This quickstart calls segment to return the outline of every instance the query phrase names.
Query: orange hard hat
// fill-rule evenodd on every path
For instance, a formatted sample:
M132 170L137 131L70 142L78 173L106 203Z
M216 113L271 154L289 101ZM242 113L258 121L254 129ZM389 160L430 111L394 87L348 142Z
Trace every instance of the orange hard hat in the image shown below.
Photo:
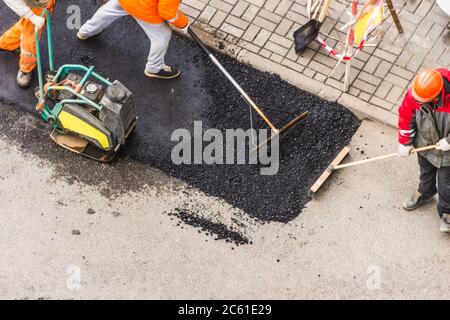
M428 69L419 73L415 79L413 85L412 90L412 94L415 100L419 102L426 103L432 101L439 96L443 89L444 83L442 75L436 70L432 69Z

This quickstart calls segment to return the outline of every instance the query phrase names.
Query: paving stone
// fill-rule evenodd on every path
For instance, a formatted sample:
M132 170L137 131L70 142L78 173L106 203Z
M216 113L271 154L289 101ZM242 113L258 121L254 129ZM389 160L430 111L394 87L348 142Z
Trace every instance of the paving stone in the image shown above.
M390 103L383 99L381 99L375 96L372 96L370 100L370 103L374 104L377 106L387 110L389 111L395 106L391 103Z
M375 93L376 96L383 99L386 98L386 97L392 88L393 86L393 84L386 81L383 81L378 87Z
M219 28L222 24L227 16L228 15L224 12L219 10L218 9L216 13L214 16L211 20L209 24L214 27Z
M281 64L294 70L295 71L299 72L303 72L303 74L306 75L303 71L305 70L305 67L291 60L285 58L281 63Z
M396 61L397 57L396 55L388 52L379 48L378 48L374 51L374 55L382 59L383 60L393 63Z
M201 12L201 10L198 10L192 7L185 4L182 4L182 6L180 6L180 10L181 10L186 14L191 17L195 19L198 18Z
M281 0L278 5L276 9L275 8L275 13L281 16L284 16L290 9L290 8L292 5L293 4L292 1L288 0Z
M361 71L358 76L358 80L359 79L363 81L366 82L375 86L379 86L381 82L381 79L370 74L366 72L362 71Z
M322 64L315 61L311 61L308 66L310 68L316 71L325 75L328 75L332 70L332 69Z
M250 42L244 41L245 40L241 40L238 42L238 46L242 47L242 48L250 51L254 53L258 53L260 51L260 47L257 46Z
M260 8L254 5L249 5L249 6L245 12L242 16L241 18L249 22L253 21L254 19L257 15L260 9Z
M284 20L280 23L275 31L276 33L281 35L284 36L288 33L294 23L294 22L291 21L287 19L282 19ZM292 39L292 37L288 37L291 39Z
M256 35L260 32L261 28L257 26L253 25L250 25L245 32L243 36L243 39L247 41L251 42L255 39Z
M324 81L328 78L326 76L320 73L316 73L316 76L315 74L314 79L321 82L326 82Z
M378 66L378 67L375 72L374 75L380 78L385 78L392 66L392 64L386 61L381 61Z
M409 81L391 73L390 73L385 77L385 81L391 82L391 83L403 88L407 88L408 86L410 81Z
M372 85L361 80L360 79L356 79L353 83L353 86L365 92L370 94L370 95L374 94L377 88L376 86Z
M396 75L408 80L412 80L414 77L415 75L416 74L408 70L395 65L391 68L390 72Z
M278 0L267 0L264 6L265 9L270 11L274 11L278 4Z
M284 37L280 36L276 34L272 34L270 38L271 41L285 48L289 48L293 46L293 41Z
M366 92L362 91L364 92L360 92L359 97L361 99L364 101L369 102L371 98L371 95Z
M240 29L245 30L249 27L249 23L244 20L239 18L232 15L230 15L226 18L225 22L234 26Z
M244 32L245 31L227 23L223 23L221 27L221 30L234 36L238 38L240 38L243 34Z
M212 7L208 5L209 6L206 6L202 13L200 15L198 19L199 21L207 23L209 22L217 11L217 9Z
M281 63L283 60L283 56L279 55L275 53L273 53L270 58L273 61L277 63Z
M400 99L401 101L405 95L407 90L398 86L393 86L392 88L386 97L387 100L392 103L398 103Z
M374 56L371 56L365 65L363 69L364 70L369 73L372 74L373 74L378 67L381 61L381 59Z
M224 12L228 12L227 13L232 11L233 7L232 5L226 3L226 2L219 0L210 0L209 5L210 5Z
M265 45L265 49L271 51L280 55L283 56L287 55L288 51L289 50L269 40Z
M263 18L276 24L280 23L282 19L282 17L274 13L264 9L261 9L257 16L259 16Z
M302 73L306 76L310 78L314 78L313 77L316 73L317 72L309 68L305 68Z
M259 16L258 16L254 19L253 24L272 32L276 29L277 26L278 25L274 23Z
M202 1L198 0L184 0L183 3L183 4L191 7L199 11L201 11L206 7L206 3Z
M259 46L262 47L263 47L271 35L272 34L268 31L264 29L261 29L254 41L254 44Z
M245 12L248 8L250 4L247 2L243 1L239 1L234 7L232 11L231 10L231 14L237 17L241 17Z

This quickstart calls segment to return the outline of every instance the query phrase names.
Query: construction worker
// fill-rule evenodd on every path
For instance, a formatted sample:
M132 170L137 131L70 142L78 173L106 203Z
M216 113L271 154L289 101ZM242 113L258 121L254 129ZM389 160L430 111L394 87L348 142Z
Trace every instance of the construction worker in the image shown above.
M19 71L16 80L18 85L23 88L29 87L32 79L32 72L36 66L37 62L36 57L35 28L38 27L42 32L42 28L45 24L45 17L40 16L45 7L51 12L53 8L55 0L4 0L5 4L15 12L21 19L0 37L0 50L13 51L18 51L20 48L20 54Z
M179 69L165 65L165 56L167 52L172 33L169 23L187 34L189 24L189 19L179 10L180 0L110 0L99 9L90 20L85 23L80 29L77 36L80 40L85 40L100 33L113 22L122 17L130 15L134 18L144 31L150 40L151 46L147 64L144 72L146 76L151 78L170 79L178 77L181 73Z
M411 211L432 200L437 192L439 196L438 212L441 218L441 232L450 233L450 71L443 69L426 70L418 74L399 109L399 155L403 157L409 156L414 147L418 148L437 144L436 150L422 153L418 156L420 168L420 184L418 190L409 198L405 202L403 206L405 210Z

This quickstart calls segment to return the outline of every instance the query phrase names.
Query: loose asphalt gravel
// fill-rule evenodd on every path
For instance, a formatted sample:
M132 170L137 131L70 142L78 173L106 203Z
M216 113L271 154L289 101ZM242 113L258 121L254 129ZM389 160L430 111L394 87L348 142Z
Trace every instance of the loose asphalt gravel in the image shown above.
M245 130L250 128L249 109L239 95L193 42L174 36L166 59L168 64L180 67L184 71L181 79L170 81L152 80L145 78L143 74L149 43L137 24L129 17L122 19L110 27L96 39L82 43L75 39L76 30L66 28L67 4L59 2L53 18L56 66L67 63L95 64L99 73L122 82L134 93L139 120L137 129L121 152L117 161L111 165L103 165L75 156L57 148L48 141L47 128L37 120L36 130L24 132L15 121L18 113L33 112L35 102L32 90L24 91L18 89L14 82L17 65L17 55L0 51L0 99L5 102L20 106L20 110L10 106L1 111L2 132L13 138L27 149L52 160L60 165L62 174L77 180L94 185L102 181L104 195L138 189L146 184L165 183L145 171L147 167L157 168L170 175L186 181L189 185L206 193L221 198L259 220L288 222L295 218L309 201L307 194L308 189L342 148L349 143L359 125L358 119L349 111L339 104L325 101L308 93L299 90L277 76L258 71L222 54L219 59L236 79L264 110L279 128L295 115L308 110L312 114L281 139L280 172L274 176L261 176L258 166L242 165L189 165L175 166L171 160L171 152L176 143L170 141L173 130L183 128L193 131L193 121L203 121L203 129L216 128L221 130L241 128ZM13 23L16 17L0 2L1 32ZM79 4L83 12L83 21L87 20L97 8L91 4L98 2L83 0L69 3ZM195 213L187 213L180 208L174 215L187 222L197 223ZM265 128L264 123L253 113L254 126L258 128ZM281 109L289 113L275 111L271 108Z

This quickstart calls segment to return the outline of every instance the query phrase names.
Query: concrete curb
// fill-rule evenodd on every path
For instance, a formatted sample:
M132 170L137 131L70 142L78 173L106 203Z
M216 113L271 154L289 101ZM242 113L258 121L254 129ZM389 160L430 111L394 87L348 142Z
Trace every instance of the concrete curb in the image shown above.
M338 102L356 114L360 120L374 120L393 127L397 128L397 119L396 115L388 111L372 105L369 103L316 80L310 78L289 68L274 62L261 56L232 44L222 39L215 38L212 34L204 30L208 25L196 24L193 28L201 39L207 45L215 51L231 56L244 63L262 71L278 74L282 79L290 83L300 89L311 93L329 101ZM218 42L225 44L223 50L217 47ZM176 30L174 31L182 36L187 37L187 35L181 34Z

